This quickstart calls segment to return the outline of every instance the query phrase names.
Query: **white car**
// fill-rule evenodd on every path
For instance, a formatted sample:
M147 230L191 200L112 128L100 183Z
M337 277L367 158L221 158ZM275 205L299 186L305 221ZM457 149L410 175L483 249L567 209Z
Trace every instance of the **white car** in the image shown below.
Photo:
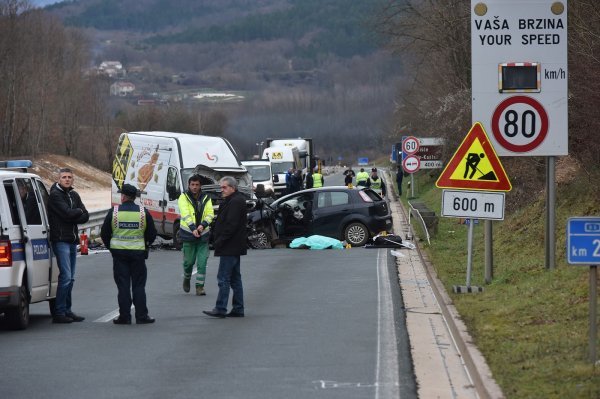
M25 329L29 323L29 304L49 300L51 315L54 311L55 297L58 284L58 267L52 256L49 240L49 228L46 207L50 195L39 176L26 172L26 168L31 166L31 161L1 161L0 166L0 179L3 186L0 190L0 314L4 313L4 321L11 329Z

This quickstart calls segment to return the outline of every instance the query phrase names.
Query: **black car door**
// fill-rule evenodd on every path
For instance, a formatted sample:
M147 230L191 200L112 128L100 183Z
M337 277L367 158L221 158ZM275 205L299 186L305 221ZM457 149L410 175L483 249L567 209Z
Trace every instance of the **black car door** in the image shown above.
M341 224L346 216L352 213L353 209L350 196L347 191L320 191L316 193L316 201L313 213L313 233L339 239L341 239L342 228Z
M280 216L282 235L286 238L294 238L312 235L313 203L313 192L307 193L301 193L292 196L279 204L278 209Z

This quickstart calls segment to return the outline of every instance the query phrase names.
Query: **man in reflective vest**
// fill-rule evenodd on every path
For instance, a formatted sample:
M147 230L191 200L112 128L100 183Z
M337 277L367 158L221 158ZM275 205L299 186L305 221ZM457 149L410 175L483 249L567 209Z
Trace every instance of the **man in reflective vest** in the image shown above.
M381 196L385 196L386 194L386 188L385 184L381 178L377 175L377 170L376 168L372 168L372 172L370 177L369 177L367 182L367 186L376 192Z
M313 188L317 188L325 186L324 185L324 178L322 174L317 171L312 174L313 186Z
M369 176L367 172L365 172L364 168L361 168L359 173L356 176L356 186L367 186L367 182L369 178Z
M133 203L137 195L137 189L132 185L124 183L120 191L122 204L113 208L108 212L101 229L101 237L105 245L111 252L113 259L113 271L114 279L118 289L119 316L113 320L113 324L131 324L131 316L130 312L132 303L135 307L136 324L147 324L154 323L155 319L149 316L146 301L145 287L147 276L147 270L145 262L149 245L155 240L157 233L153 219L144 207Z
M192 176L188 179L188 190L180 195L178 202L179 210L181 215L180 228L179 232L181 241L183 242L183 268L184 272L183 281L183 289L186 293L190 291L190 280L194 264L197 266L196 283L196 295L202 296L206 294L204 289L207 261L209 254L209 227L214 217L214 212L211 199L205 194L201 193L201 176L196 174Z

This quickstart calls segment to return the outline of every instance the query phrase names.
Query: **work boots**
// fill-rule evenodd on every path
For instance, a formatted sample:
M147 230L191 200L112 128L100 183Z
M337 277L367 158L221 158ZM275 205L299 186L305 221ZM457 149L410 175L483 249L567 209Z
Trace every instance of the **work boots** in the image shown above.
M205 296L206 294L203 286L196 286L196 295L201 296Z
M188 293L190 290L190 279L188 278L184 278L183 283L183 288L184 292Z

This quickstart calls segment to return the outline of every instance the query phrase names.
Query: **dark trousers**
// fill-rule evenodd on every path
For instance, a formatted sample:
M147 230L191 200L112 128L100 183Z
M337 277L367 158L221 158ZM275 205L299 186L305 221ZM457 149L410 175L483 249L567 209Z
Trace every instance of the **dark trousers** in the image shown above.
M217 278L219 289L215 309L221 313L226 313L229 298L230 288L233 292L232 303L232 312L237 313L244 313L243 288L240 270L240 256L221 256L220 259Z
M135 308L135 315L136 319L145 318L148 314L148 310L146 304L146 297L145 288L147 277L147 269L145 263L144 255L140 255L135 253L130 254L125 251L121 251L118 255L113 255L113 271L114 279L118 289L118 300L120 317L127 319L131 319L131 305L134 304Z

